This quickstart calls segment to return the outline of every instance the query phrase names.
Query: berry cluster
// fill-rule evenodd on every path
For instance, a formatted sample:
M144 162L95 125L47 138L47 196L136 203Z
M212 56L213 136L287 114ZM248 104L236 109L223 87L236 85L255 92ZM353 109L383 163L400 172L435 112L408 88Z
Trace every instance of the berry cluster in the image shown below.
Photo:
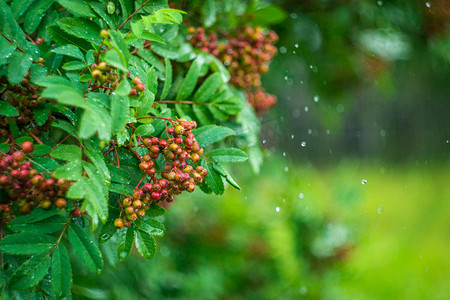
M261 114L263 114L267 112L269 108L275 105L277 101L277 100L276 96L266 93L264 89L262 88L255 88L255 89L247 92L246 95L248 102L254 107L255 111Z
M109 87L116 87L119 85L118 76L115 66L109 65L105 62L101 62L97 65L98 64L93 64L89 67L91 67L91 74L94 80L94 83L93 88L104 88L107 86L103 84L110 84L111 86Z
M188 28L188 32L191 36L190 41L192 45L219 58L229 70L231 75L230 82L240 88L254 87L261 85L260 74L268 72L269 67L269 63L278 51L274 45L278 39L276 33L272 31L265 32L261 27L257 27L245 26L247 27L237 29L233 32L224 34L224 40L219 40L215 33L207 35L202 27L196 28L192 27Z
M175 195L180 195L183 191L194 192L196 184L202 183L205 175L207 175L207 170L200 166L196 166L205 150L200 146L191 130L197 127L195 120L189 122L184 119L172 120L172 126L167 129L168 140L155 137L140 139L141 142L140 147L148 149L148 154L141 156L141 161L139 166L143 173L150 178L150 182L143 184L141 188L136 188L132 197L127 197L120 203L125 217L116 219L115 224L116 228L121 228L124 226L129 226L130 222L145 217L145 211L149 208L151 203L168 202L173 201ZM164 165L161 171L156 171L156 160L161 156L163 157Z
M40 206L45 209L49 209L54 203L57 208L64 208L68 204L64 197L72 182L62 179L45 178L44 175L33 168L33 163L26 160L26 153L31 153L34 149L33 143L29 142L24 142L20 150L15 151L10 154L2 154L0 157L0 189L7 194L8 198L1 199L0 210L2 224L8 223L14 216L12 206L16 207L21 214L28 214L35 206Z
M49 115L47 121L41 126L38 125L35 120L33 111L40 105L50 100L40 97L38 92L40 88L31 84L29 80L29 73L22 81L20 85L9 85L6 77L0 77L0 87L4 84L4 88L1 91L1 97L0 101L4 101L16 108L19 113L19 115L13 118L16 124L21 128L31 125L31 131L36 135L40 135L41 132L48 131L51 125L52 121L51 115ZM0 116L0 137L9 137L9 128L10 128L8 120L6 116Z

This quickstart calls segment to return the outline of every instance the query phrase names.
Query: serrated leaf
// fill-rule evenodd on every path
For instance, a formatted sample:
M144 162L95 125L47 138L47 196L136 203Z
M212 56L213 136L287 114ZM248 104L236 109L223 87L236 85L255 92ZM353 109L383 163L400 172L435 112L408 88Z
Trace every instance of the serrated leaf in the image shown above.
M134 188L128 185L113 183L112 182L109 188L109 191L112 192L123 195L128 196L132 196L132 195L134 192Z
M221 177L213 167L213 165L205 160L202 160L201 163L202 167L204 167L208 172L204 179L204 182L208 187L210 189L217 195L221 196L224 192L224 185Z
M193 131L195 135L196 139L199 143L201 147L204 147L216 142L222 140L227 137L236 134L233 130L227 127L221 126L212 125L208 125L199 128Z
M107 166L110 172L111 176L111 180L112 182L128 184L131 180L130 175L128 171L122 168L120 168L114 165L108 164Z
M102 155L100 153L93 149L90 150L86 148L83 150L87 157L88 157L98 170L103 176L104 180L109 184L111 182L111 178L109 170L104 160Z
M54 251L52 257L51 275L52 287L53 291L56 295L59 298L63 297L69 293L72 283L72 270L70 261L68 253L66 249L63 245L59 245Z
M122 261L123 261L128 257L132 247L134 241L135 231L134 233L134 229L131 225L129 228L125 227L118 231L117 244L117 254L121 262Z
M50 250L53 246L56 241L54 237L42 234L28 233L20 233L6 236L3 240L0 241L0 250L10 254L28 255L33 254L38 254L46 252Z
M242 162L247 160L248 159L247 154L243 151L239 149L235 148L219 148L208 152L205 156L213 158L215 161L220 162Z
M88 179L84 180L85 187L86 191L86 199L85 204L87 205L86 208L91 216L94 215L98 215L103 223L106 222L108 215L108 187L105 181L102 176L99 172L93 165L83 161L83 166L89 177Z
M116 28L116 24L113 20L111 15L107 12L104 4L96 2L90 2L89 4L94 11L104 20L111 29L115 30Z
M55 158L67 161L80 161L81 159L82 152L79 146L71 145L60 145L50 153Z
M46 274L51 262L51 258L47 254L33 255L31 258L21 265L11 277L10 284L12 288L21 290L26 289L33 286L38 284Z
M152 124L143 124L139 126L138 126L135 131L134 134L137 136L147 136L153 133L155 130Z
M208 101L216 92L219 89L223 83L223 81L219 73L214 73L207 78L196 92L194 95L194 102L199 103L204 103Z
M234 187L239 190L241 190L240 186L237 183L228 172L228 171L223 168L219 163L215 163L213 166L213 167L221 176L225 178L228 183Z
M48 76L39 80L38 84L47 88L44 91L41 96L43 97L56 99L60 103L73 106L85 107L85 105L82 94L73 83L66 79L58 76Z
M125 77L120 83L115 90L115 93L120 96L127 96L129 95L131 90L131 86L127 79Z
M184 100L188 98L192 93L196 87L198 78L199 78L201 66L203 65L204 61L203 57L199 56L191 65L182 83L181 84L176 97L176 100Z
M171 62L167 57L165 60L165 80L163 90L161 94L161 99L163 100L166 98L170 91L172 84L172 66Z
M34 3L33 4L28 11L25 17L24 23L24 27L25 31L29 34L32 34L38 27L41 22L42 18L45 16L45 12L48 10L55 0L39 0Z
M78 38L81 38L87 41L96 45L100 45L101 39L99 33L101 28L97 24L91 21L85 19L79 18L70 18L68 17L60 19L57 23L60 28L65 32Z
M66 218L60 215L54 215L42 220L38 222L31 223L25 224L10 224L10 229L16 232L36 233L39 234L48 234L56 232L61 231L64 226L66 222Z
M12 12L14 17L16 20L26 12L28 7L36 0L14 0L11 4L10 8Z
M0 99L0 114L6 116L14 117L19 115L19 114L16 108L10 104L4 101L1 101Z
M81 260L87 268L94 272L100 271L103 267L103 259L100 250L94 242L80 226L74 223L71 223L67 230L68 230L69 241L77 254Z
M43 156L49 154L52 150L52 148L50 146L42 144L43 145L39 144L34 146L34 150L31 154L34 156Z
M137 229L136 234L135 243L138 251L142 256L149 259L153 258L156 252L156 242L154 238L149 234L143 231Z
M65 131L66 132L76 138L78 136L76 130L74 126L68 122L63 120L56 120L56 121L52 123L52 127L55 127Z
M153 218L147 218L143 219L138 219L138 220L134 222L134 224L138 229L143 231L151 235L159 236L163 236L164 235L165 227L161 222Z
M81 162L82 161L78 160L76 161L72 161L61 166L56 169L53 175L54 177L59 178L70 180L78 180L82 178L82 167Z
M98 240L100 244L107 242L115 233L117 230L114 225L114 222L110 221L108 221L103 225L99 235Z
M9 63L8 74L8 80L12 83L17 84L21 82L30 68L32 64L33 59L31 55L27 53L24 53L17 51L15 52L14 52L10 59Z
M114 49L111 49L106 52L104 57L103 60L109 64L110 64L125 72L128 72L128 65L127 63L120 54L118 50Z
M33 110L34 117L37 125L41 126L45 124L47 122L50 112L51 108L51 104L50 103L46 103L37 107Z
M53 216L59 212L55 209L50 209L46 210L41 207L36 207L30 214L23 216L21 216L17 218L12 220L9 224L11 225L15 225L32 223L40 221L50 217Z
M12 44L2 49L0 49L0 66L7 63L9 57L13 54L17 47L14 45Z
M86 139L90 137L97 132L101 140L110 140L111 136L111 130L112 122L111 117L108 111L103 108L99 105L89 103L83 115L80 123L79 136L82 138ZM92 126L92 124L96 124L96 126Z
M35 158L29 160L33 162L33 167L39 172L46 172L51 173L55 171L59 166L59 163L56 161L47 157L33 157Z
M199 122L202 125L208 124L215 123L215 121L213 117L205 106L199 105L194 105L193 104L192 109L195 115L195 117Z
M51 52L76 58L82 61L86 61L85 60L84 56L78 47L77 47L73 45L69 44L67 45L61 46L55 49L51 50Z
M162 207L154 203L152 203L149 208L146 212L146 216L151 217L156 217L164 215L166 212L166 210Z
M68 11L75 15L85 17L95 17L87 1L81 0L58 0L61 6L65 7Z
M87 67L85 64L85 63L78 61L72 61L65 63L62 67L63 69L68 71L81 70Z
M81 50L86 51L90 50L93 47L85 40L68 34L59 27L56 25L51 25L46 27L46 29L47 33L51 36L52 40L56 42L58 45L73 44L80 48ZM49 69L51 70L50 66Z

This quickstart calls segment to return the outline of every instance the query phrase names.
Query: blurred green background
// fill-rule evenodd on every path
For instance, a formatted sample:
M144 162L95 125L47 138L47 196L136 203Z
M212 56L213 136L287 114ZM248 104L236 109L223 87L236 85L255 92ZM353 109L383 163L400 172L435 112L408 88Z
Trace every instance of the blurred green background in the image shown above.
M151 262L134 256L119 265L114 253L105 253L109 264L102 277L85 273L80 269L74 281L75 299L90 299L450 299L450 164L449 155L450 69L450 3L446 1L337 1L281 1L271 1L287 10L288 18L274 29L280 34L279 52L263 82L268 91L278 96L278 104L270 113L262 117L262 143L267 155L260 175L251 174L249 166L236 165L233 172L243 191L229 188L223 197L211 197L199 192L177 199L163 220L168 230L165 237L158 241L159 250Z

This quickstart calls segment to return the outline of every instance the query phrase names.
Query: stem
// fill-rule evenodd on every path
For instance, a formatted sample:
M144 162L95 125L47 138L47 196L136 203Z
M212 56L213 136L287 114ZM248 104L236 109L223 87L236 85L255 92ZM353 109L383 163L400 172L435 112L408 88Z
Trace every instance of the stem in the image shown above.
M39 138L26 128L24 127L23 129L32 137L33 137L33 139L37 140L35 141L42 145L43 143Z
M168 118L153 116L146 116L137 118L138 120L141 119L152 118L156 119L160 119L172 122L172 123L178 121L175 119Z
M55 244L52 248L47 255L48 256L57 248L61 240L64 233L68 227L70 223L71 216L69 212L69 215L65 224Z
M115 146L114 149L116 156L117 161L117 165L120 169L120 161L117 149Z
M135 188L135 189L139 189L138 188L142 181L145 177L147 175L144 174Z
M51 149L53 150L57 148L57 147L70 137L72 136L70 135L67 136L62 140L58 143L57 144L56 146Z
M114 150L115 146L113 146L109 148L105 154L103 154L103 158L104 157Z
M140 6L142 7L140 7L129 16L118 28L119 31L134 15L141 9L150 1L148 0L147 0Z

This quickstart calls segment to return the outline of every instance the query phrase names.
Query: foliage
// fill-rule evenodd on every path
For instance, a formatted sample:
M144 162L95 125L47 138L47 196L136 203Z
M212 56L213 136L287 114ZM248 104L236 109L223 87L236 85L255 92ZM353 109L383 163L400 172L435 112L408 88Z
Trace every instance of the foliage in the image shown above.
M241 189L222 164L249 160L256 171L261 161L258 139L258 121L243 92L230 84L230 74L224 64L215 57L192 46L187 40L187 28L183 21L184 11L168 7L167 1L68 1L64 0L8 1L0 0L0 67L1 203L0 207L2 239L0 243L3 285L2 298L18 299L24 297L70 299L74 259L91 272L102 272L105 254L117 253L119 260L126 259L134 246L143 257L152 258L156 250L155 238L164 234L163 216L168 203L184 191L192 192L198 184L204 193L222 195L227 184ZM252 1L228 7L228 14L239 7L257 14L248 24L263 26L278 20L284 14L275 7ZM211 25L220 15L216 0L198 4L202 11L200 20ZM281 16L267 19L275 11Z

